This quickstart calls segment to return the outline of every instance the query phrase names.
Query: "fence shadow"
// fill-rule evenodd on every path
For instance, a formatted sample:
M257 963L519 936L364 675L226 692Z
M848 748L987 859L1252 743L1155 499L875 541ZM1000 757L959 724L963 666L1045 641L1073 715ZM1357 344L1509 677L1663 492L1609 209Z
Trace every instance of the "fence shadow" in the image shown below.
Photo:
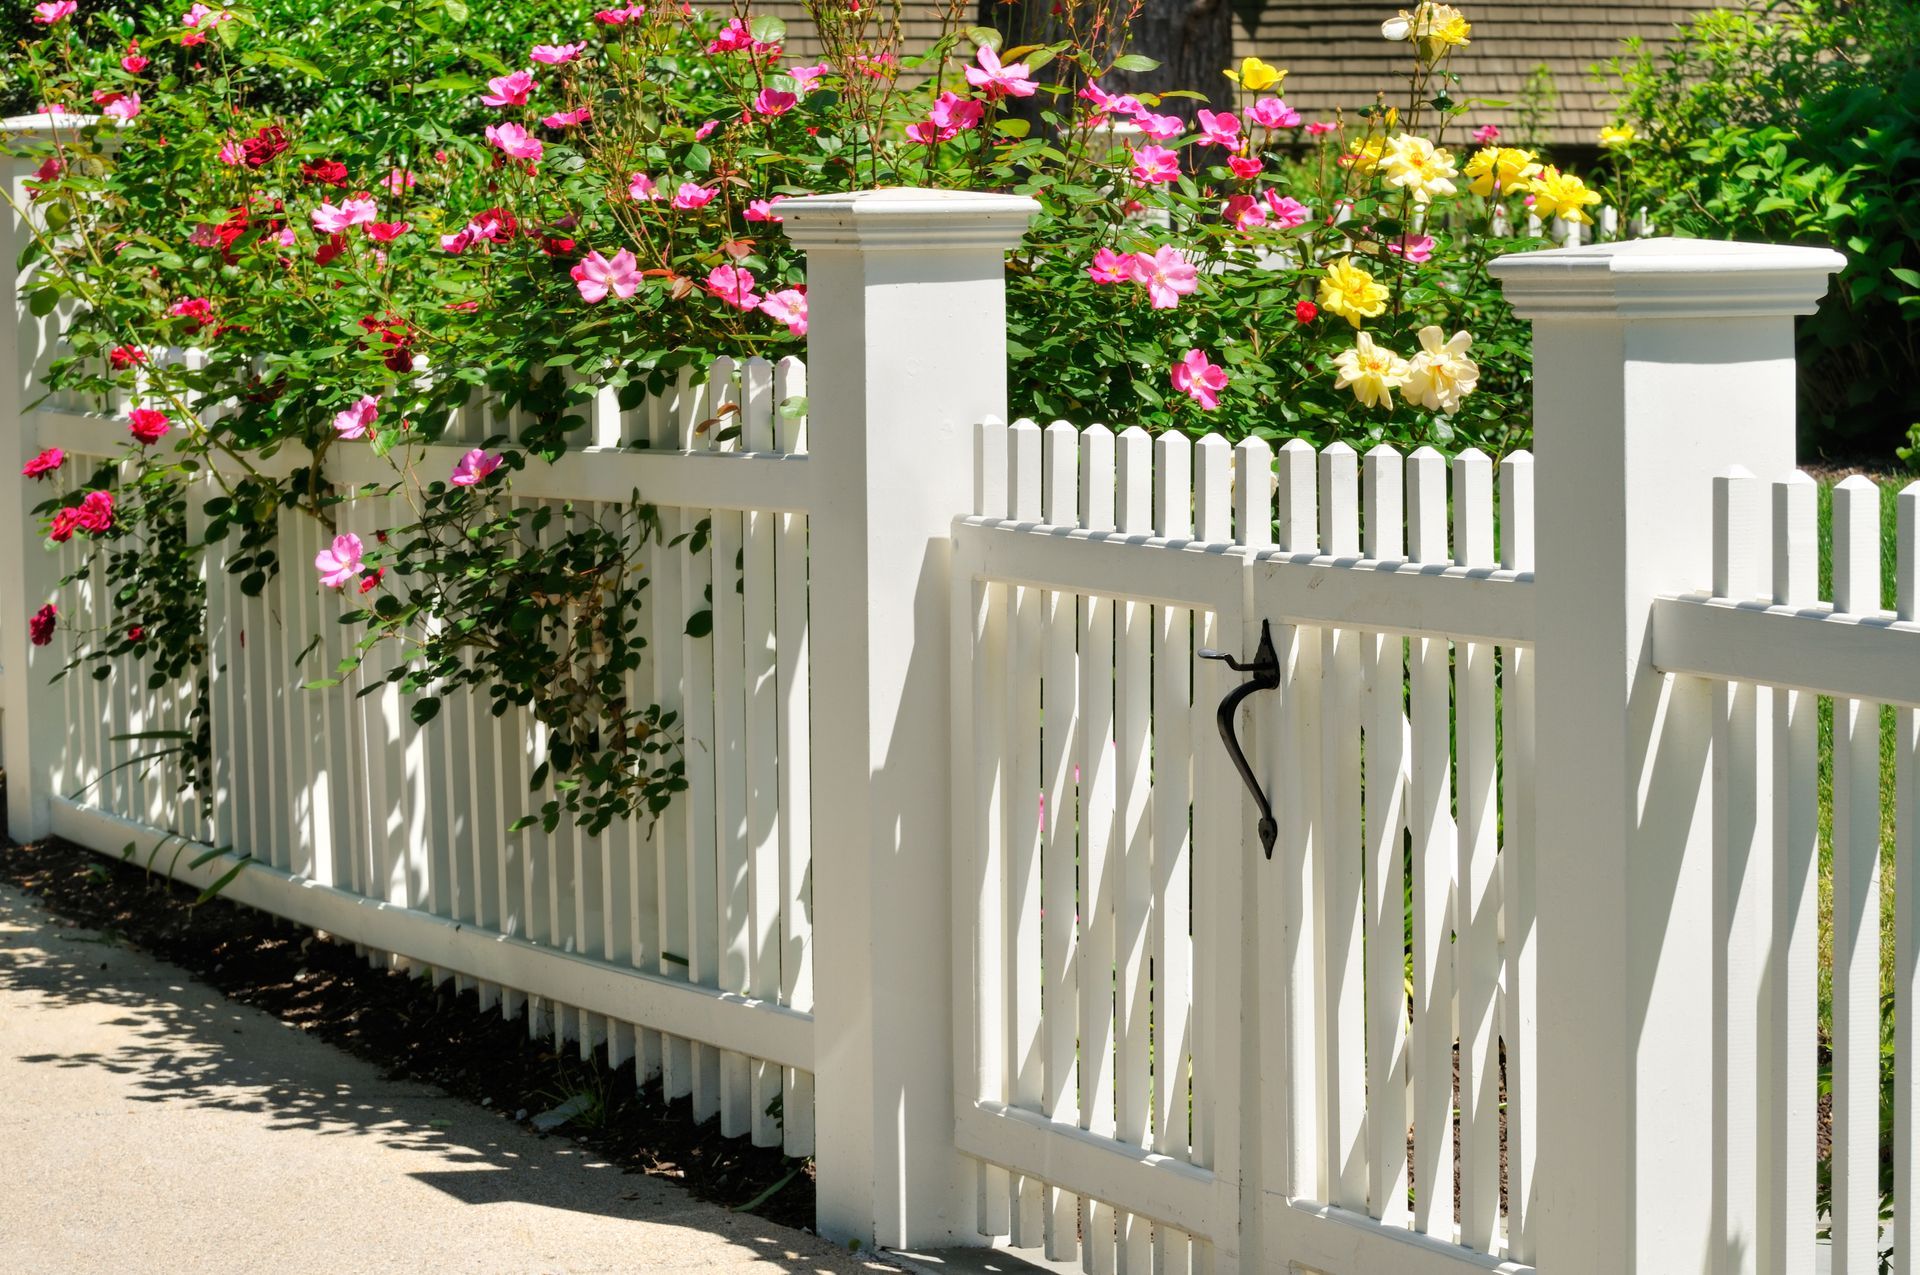
M774 1269L799 1272L851 1269L845 1260L828 1263L794 1252L790 1235L753 1215L723 1213L663 1179L625 1172L564 1137L539 1138L494 1114L422 1082L384 1079L373 1065L304 1037L297 1029L230 1001L184 972L106 936L52 919L15 891L0 889L0 994L53 1011L89 1006L108 1011L92 1018L87 1034L106 1043L99 1049L22 1052L0 1018L0 1075L25 1067L97 1071L125 1078L120 1088L131 1101L245 1114L270 1134L376 1139L383 1149L422 1157L404 1174L465 1205L521 1204L719 1236L742 1263L755 1258Z

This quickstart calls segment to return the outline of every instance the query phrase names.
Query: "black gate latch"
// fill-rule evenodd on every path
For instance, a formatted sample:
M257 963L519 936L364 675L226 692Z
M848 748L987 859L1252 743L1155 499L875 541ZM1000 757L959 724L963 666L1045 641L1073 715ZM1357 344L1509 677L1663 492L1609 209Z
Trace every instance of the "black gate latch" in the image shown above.
M1254 773L1237 737L1235 715L1242 701L1257 691L1279 688L1280 669L1268 622L1263 620L1260 640L1252 661L1242 663L1227 652L1203 648L1198 652L1199 658L1222 661L1233 671L1251 674L1248 679L1228 692L1219 704L1216 716L1220 735L1243 782L1252 795L1260 811L1258 832L1266 857L1271 860L1277 838L1277 824L1269 801Z

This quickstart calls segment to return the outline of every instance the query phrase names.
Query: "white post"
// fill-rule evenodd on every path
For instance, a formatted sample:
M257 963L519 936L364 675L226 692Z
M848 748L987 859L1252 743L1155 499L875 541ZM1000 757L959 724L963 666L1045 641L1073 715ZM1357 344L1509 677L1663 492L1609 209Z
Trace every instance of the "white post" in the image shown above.
M1714 1058L1711 705L1705 681L1659 674L1648 645L1650 604L1657 595L1701 589L1713 582L1713 478L1735 464L1771 480L1793 468L1795 371L1792 316L1811 312L1843 258L1823 249L1661 239L1620 242L1510 256L1491 263L1517 313L1534 321L1537 494L1537 767L1538 1115L1537 1265L1558 1275L1724 1269L1727 1245L1714 1219L1724 1206L1714 1143Z
M972 509L972 427L1006 411L1004 260L1038 207L1025 197L896 189L790 199L781 205L786 234L808 254L810 468L815 493L810 536L813 642L813 861L818 1219L822 1235L895 1248L977 1242L974 1175L954 1146L949 789L949 541L952 518Z
M53 599L59 572L31 509L47 495L48 485L21 478L21 467L40 449L37 434L24 408L40 395L33 382L57 320L33 316L14 269L33 232L20 212L31 205L26 185L38 164L35 160L0 153L0 176L10 202L0 202L0 453L0 741L7 782L7 833L22 843L49 835L54 762L67 737L61 692L49 682L62 665L63 641L37 648L29 642L28 616ZM85 118L31 116L0 121L0 135L15 144L76 135Z

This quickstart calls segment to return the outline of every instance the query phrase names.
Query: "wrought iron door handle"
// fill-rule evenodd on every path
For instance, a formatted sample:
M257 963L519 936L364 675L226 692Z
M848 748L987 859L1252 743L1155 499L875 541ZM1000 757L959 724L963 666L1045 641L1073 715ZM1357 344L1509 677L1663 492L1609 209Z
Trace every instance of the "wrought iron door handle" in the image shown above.
M1277 838L1277 825L1271 805L1252 769L1237 736L1234 717L1241 702L1257 691L1279 688L1280 669L1268 622L1263 620L1260 640L1252 661L1242 662L1228 652L1202 648L1198 653L1199 658L1222 661L1233 671L1251 674L1248 679L1232 689L1220 702L1216 716L1220 735L1243 782L1253 797L1260 811L1258 830L1266 858L1271 859Z

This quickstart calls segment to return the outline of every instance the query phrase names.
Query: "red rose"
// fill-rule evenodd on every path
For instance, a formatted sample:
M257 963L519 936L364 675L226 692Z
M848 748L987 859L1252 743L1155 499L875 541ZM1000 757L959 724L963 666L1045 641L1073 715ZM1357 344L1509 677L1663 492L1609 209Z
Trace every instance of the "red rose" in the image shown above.
M1297 321L1304 323L1312 322L1317 316L1318 309L1314 302L1303 300L1297 303L1294 312Z
M166 413L144 408L136 408L129 412L129 430L133 437L143 445L150 445L158 441L169 429L169 418Z
M45 646L51 642L56 627L57 607L49 602L33 614L29 622L31 643L36 646Z
M146 353L141 349L131 345L120 345L109 351L109 361L115 370L124 370L146 361Z
M40 479L44 478L61 468L65 464L66 456L62 449L50 446L28 461L21 472L24 477Z
M348 184L348 171L345 165L337 160L330 159L322 161L302 164L299 172L305 181L344 189Z
M255 137L245 140L241 145L243 159L248 167L257 169L270 162L287 149L288 143L284 130L276 126L262 127Z

